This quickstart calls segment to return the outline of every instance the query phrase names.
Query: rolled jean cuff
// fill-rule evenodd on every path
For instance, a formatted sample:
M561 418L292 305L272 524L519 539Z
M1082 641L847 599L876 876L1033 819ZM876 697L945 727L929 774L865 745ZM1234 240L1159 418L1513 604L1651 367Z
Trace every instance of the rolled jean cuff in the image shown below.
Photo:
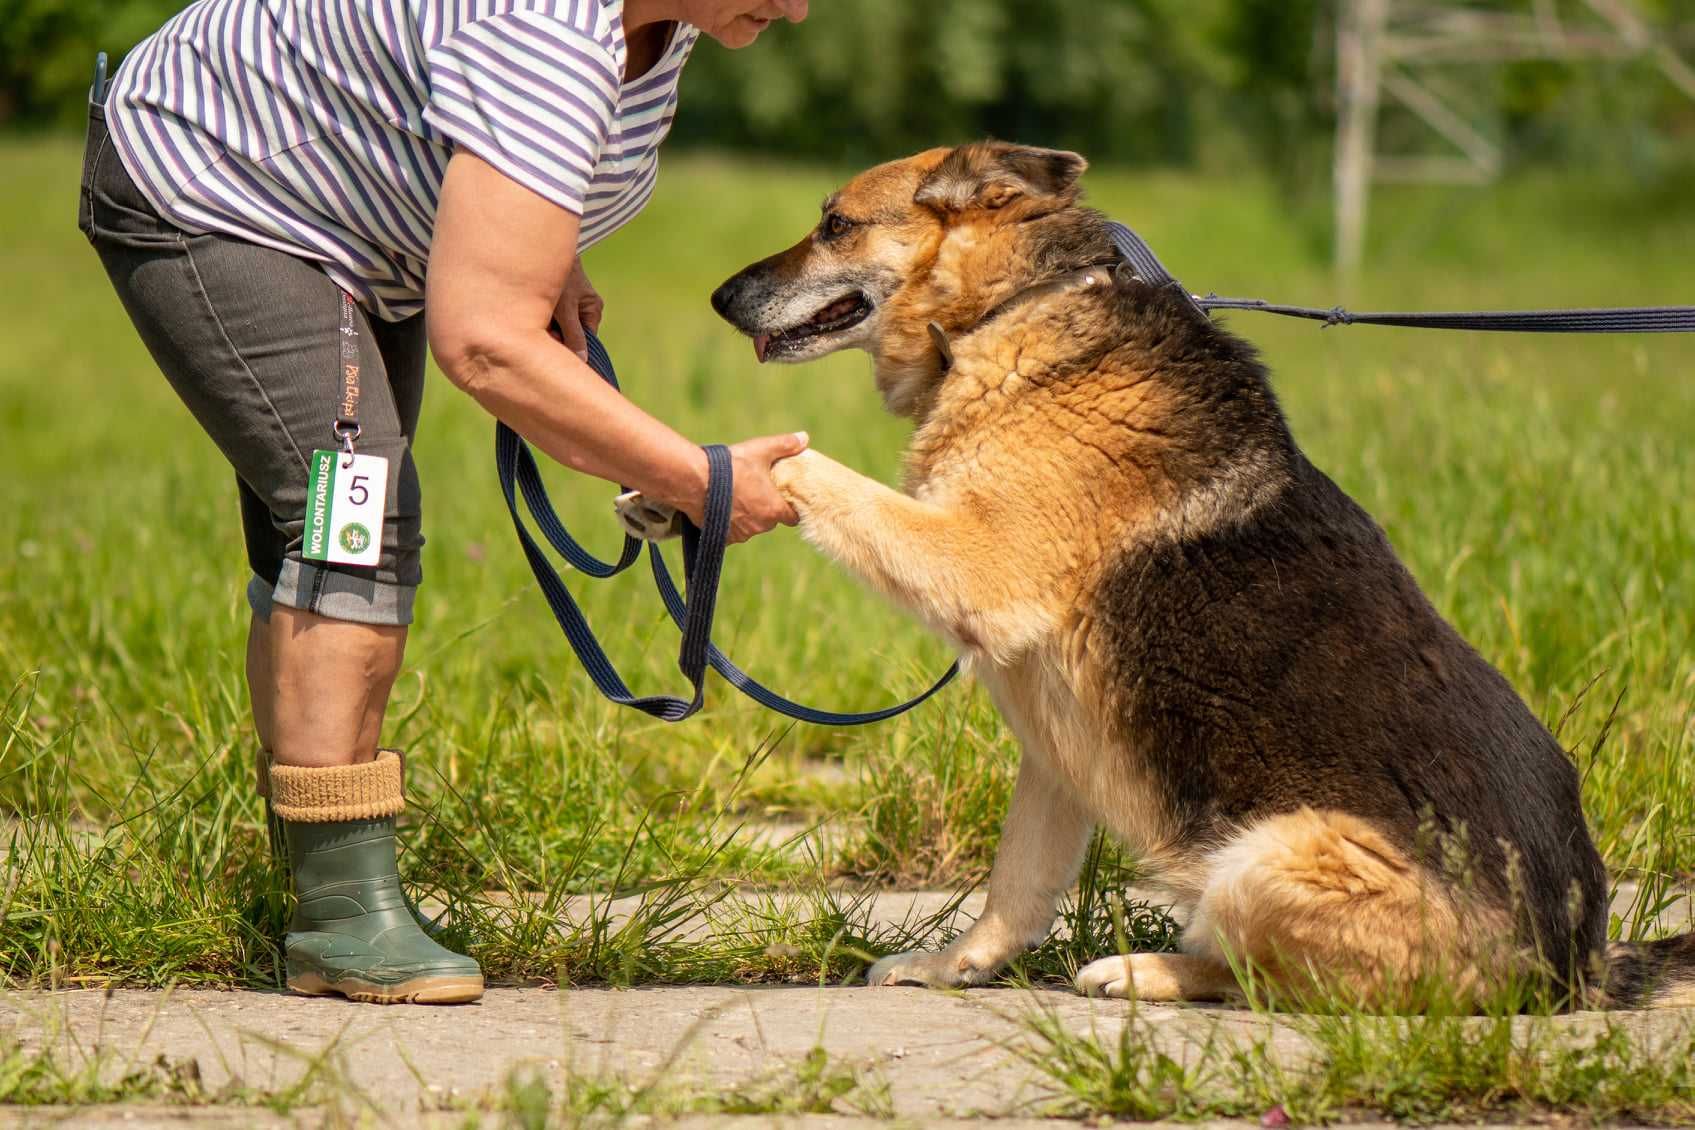
M255 573L250 579L246 588L246 600L253 614L260 620L268 624L270 620L273 604L273 585Z
M406 626L412 623L417 586L396 584L288 558L283 561L277 583L270 593L270 604L295 608L335 620L385 626ZM269 609L262 613L254 602L255 585L249 584L249 601L264 620L269 618Z

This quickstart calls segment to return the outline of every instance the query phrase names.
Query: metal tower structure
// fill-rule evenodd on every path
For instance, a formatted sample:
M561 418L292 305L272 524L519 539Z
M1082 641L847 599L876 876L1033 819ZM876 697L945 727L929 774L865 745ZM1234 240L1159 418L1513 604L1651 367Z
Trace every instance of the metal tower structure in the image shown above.
M1562 16L1557 0L1535 0L1530 10L1511 11L1472 4L1410 0L1339 0L1337 22L1337 119L1333 173L1335 262L1346 271L1359 263L1366 229L1370 186L1375 182L1483 183L1494 178L1501 169L1500 148L1435 81L1437 67L1528 61L1642 60L1653 65L1681 92L1695 100L1695 70L1672 45L1664 30L1645 20L1628 0L1579 0L1571 5L1575 19ZM1450 155L1410 157L1378 152L1376 127L1381 106L1391 100L1421 121L1450 146Z

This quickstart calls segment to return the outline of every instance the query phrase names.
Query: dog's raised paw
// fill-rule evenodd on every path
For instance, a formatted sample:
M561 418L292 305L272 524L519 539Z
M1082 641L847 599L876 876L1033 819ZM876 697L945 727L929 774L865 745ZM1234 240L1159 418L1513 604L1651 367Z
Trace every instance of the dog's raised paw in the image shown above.
M614 498L614 510L629 536L651 541L666 540L682 535L682 516L673 507L647 499L640 491L629 491Z
M801 500L803 483L808 472L814 470L821 459L810 449L776 461L771 466L771 476L774 484L787 500L793 503Z

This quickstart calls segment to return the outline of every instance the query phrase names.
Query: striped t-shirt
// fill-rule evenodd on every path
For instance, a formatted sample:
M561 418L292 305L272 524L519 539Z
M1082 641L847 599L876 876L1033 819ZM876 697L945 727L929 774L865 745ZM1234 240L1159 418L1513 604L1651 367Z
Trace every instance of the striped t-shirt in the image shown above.
M223 233L314 260L376 315L395 321L422 310L426 261L445 166L455 146L462 146L544 198L581 216L580 249L602 239L637 213L652 193L659 146L675 113L678 80L699 30L679 24L657 65L630 83L623 82L626 53L621 0L197 0L126 57L106 98L109 133L127 171L160 214L190 233Z

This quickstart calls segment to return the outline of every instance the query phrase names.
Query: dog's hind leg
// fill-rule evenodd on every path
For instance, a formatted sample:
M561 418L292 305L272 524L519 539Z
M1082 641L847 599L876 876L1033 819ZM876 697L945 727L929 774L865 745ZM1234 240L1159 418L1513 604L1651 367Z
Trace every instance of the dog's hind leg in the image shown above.
M1070 789L1042 752L1026 748L988 883L987 903L979 920L939 953L906 952L887 957L874 964L867 977L870 986L914 984L944 987L985 983L1012 958L1047 938L1060 896L1077 876L1092 824Z
M1489 936L1501 937L1508 923L1477 920L1462 924L1456 891L1413 860L1364 819L1340 812L1305 809L1260 820L1239 832L1211 855L1204 885L1182 941L1185 952L1223 967L1231 964L1262 977L1272 990L1299 998L1311 993L1365 1007L1397 1007L1426 985L1439 985L1463 998L1479 986L1478 957Z

